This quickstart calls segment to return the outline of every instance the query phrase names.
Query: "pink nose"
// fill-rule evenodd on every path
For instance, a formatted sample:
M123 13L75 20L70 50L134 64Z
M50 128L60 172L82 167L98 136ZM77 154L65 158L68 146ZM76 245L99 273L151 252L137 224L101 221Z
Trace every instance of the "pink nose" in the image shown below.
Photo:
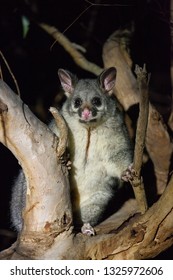
M82 112L82 117L84 120L88 120L91 116L91 111L87 108L85 108Z

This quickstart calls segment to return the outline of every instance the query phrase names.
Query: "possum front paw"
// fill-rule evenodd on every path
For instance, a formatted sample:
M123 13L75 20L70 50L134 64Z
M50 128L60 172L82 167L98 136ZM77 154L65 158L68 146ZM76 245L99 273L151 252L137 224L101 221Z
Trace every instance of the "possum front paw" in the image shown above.
M95 234L94 228L89 224L91 223L84 223L81 229L81 232L85 235L92 236L96 235Z
M60 157L61 164L66 166L68 170L71 170L71 166L72 162L70 161L70 157L69 153L65 153L64 155Z
M136 174L135 169L133 167L133 163L131 163L126 170L122 173L121 178L123 181L128 182L133 180Z

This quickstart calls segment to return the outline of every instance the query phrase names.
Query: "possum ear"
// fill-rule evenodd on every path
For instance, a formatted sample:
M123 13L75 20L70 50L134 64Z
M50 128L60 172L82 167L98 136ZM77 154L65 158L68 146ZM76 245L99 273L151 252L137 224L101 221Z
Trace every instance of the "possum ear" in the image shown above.
M77 80L76 76L71 73L70 72L63 69L59 69L58 71L58 75L61 83L61 85L64 90L67 97L68 97L73 93L75 85L77 81Z
M98 77L101 88L107 92L110 92L113 88L115 86L116 74L117 73L116 68L112 67L110 68L109 68L103 71L99 76L100 77Z

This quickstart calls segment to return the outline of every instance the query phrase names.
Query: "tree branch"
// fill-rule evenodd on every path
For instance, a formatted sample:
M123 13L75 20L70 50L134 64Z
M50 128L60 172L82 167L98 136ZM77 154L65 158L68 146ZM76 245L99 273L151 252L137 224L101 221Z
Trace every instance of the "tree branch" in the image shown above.
M136 66L136 70L137 80L139 87L140 96L139 111L136 134L135 145L134 153L133 166L135 173L130 181L133 188L134 193L141 213L144 214L148 207L145 192L142 176L141 178L141 169L143 161L143 152L145 145L146 132L147 128L148 118L149 105L148 90L148 81L146 69L145 64L143 68L143 69L138 66Z
M40 23L39 26L51 36L61 45L63 46L66 51L70 54L75 63L81 67L83 69L92 73L96 75L99 75L102 71L103 69L95 64L89 61L77 50L72 42L63 34L56 28L47 24L43 23Z
M116 67L117 71L117 75L115 89L116 95L123 107L126 111L133 105L139 103L139 100L137 84L136 80L131 70L131 69L127 63L124 54L124 49L123 52L120 43L118 39L114 37L115 35L116 34L112 34L105 43L103 47L103 60L105 68L112 67L112 66Z
M158 202L153 205L144 215L140 216L136 216L129 221L128 225L126 224L114 233L98 237L93 237L91 243L89 239L86 245L86 253L88 259L102 259L107 260L124 259L128 260L132 259L134 260L149 259L154 257L164 250L170 247L173 243L173 204L172 200L173 194L173 175L167 187Z
M53 116L55 120L56 124L59 129L60 132L59 141L57 148L57 157L59 158L63 157L62 156L65 152L67 146L68 136L68 130L65 122L63 118L59 113L57 109L53 107L49 107L51 108L49 109Z
M71 232L72 216L68 175L66 167L61 165L57 158L56 149L57 151L57 139L53 133L48 129L46 125L36 118L26 105L22 102L19 96L15 95L9 87L2 81L0 81L1 118L0 127L0 140L7 148L11 150L20 163L24 172L27 184L26 208L23 213L24 223L22 232L19 241L18 250L24 253L24 248L27 253L31 254L31 246L33 254L40 254L40 251L46 250L46 246L50 246L54 239L54 236L58 236L63 233ZM40 242L38 246L37 242L38 238ZM63 151L60 148L60 153Z

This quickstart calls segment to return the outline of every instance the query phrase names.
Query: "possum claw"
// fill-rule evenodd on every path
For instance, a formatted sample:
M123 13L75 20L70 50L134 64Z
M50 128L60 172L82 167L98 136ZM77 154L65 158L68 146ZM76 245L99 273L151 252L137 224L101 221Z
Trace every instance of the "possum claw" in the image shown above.
M64 154L64 155L60 157L61 164L66 166L69 171L71 169L71 165L72 163L69 159L69 154Z
M122 173L121 178L123 181L128 182L133 180L136 174L134 167L133 169L133 164L134 163L130 164L128 168Z
M93 228L90 224L91 223L84 223L81 229L81 231L84 235L93 236L95 235L95 232Z

